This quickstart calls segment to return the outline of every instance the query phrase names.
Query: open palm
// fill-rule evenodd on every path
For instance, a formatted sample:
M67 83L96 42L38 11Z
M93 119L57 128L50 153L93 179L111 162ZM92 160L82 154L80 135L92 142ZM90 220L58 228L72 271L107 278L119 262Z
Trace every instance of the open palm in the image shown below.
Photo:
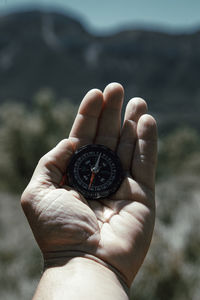
M155 176L157 136L155 120L151 116L146 114L147 106L143 99L137 98L131 99L127 105L122 128L121 127L121 111L123 100L123 89L121 85L114 83L107 86L104 92L97 90L92 90L86 95L81 104L70 134L69 139L63 140L40 160L31 180L22 197L22 205L36 239L42 251L46 261L50 261L77 256L83 256L100 262L111 268L130 286L133 279L144 259L150 243L154 225L155 212L154 193L154 180ZM77 192L66 185L60 186L63 175L66 171L69 160L74 151L81 146L94 143L102 144L116 151L121 160L126 176L119 190L108 199L98 200L87 200Z

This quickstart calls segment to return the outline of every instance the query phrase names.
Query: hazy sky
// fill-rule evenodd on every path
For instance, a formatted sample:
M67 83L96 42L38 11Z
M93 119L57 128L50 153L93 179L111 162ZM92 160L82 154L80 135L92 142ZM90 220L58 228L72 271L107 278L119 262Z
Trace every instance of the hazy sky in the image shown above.
M53 6L63 11L69 11L84 21L91 30L109 31L126 24L140 25L146 28L150 28L153 26L159 28L167 28L171 30L189 30L193 28L200 28L200 0L96 0L98 1L92 0L0 0L0 12L6 12L25 5L27 6L32 5L35 7L42 5L45 10Z

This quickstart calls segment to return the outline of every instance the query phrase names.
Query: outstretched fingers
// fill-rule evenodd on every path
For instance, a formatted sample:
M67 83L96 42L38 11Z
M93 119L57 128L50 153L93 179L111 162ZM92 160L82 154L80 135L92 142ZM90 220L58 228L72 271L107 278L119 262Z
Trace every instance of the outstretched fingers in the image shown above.
M136 144L133 158L132 163L132 176L138 183L143 185L153 191L154 191L155 181L155 175L157 159L157 128L155 119L151 116L146 114L141 116L138 122L137 127L137 140Z
M73 142L75 150L76 149L87 144L92 144L94 141L96 134L99 118L99 117L101 113L103 102L103 94L100 90L96 89L93 89L88 92L84 98L81 103L76 117L69 136L70 140Z
M147 105L145 101L141 98L132 98L128 103L126 108L124 120L120 138L120 140L117 151L119 157L120 157L123 167L124 170L129 173L131 172L131 164L136 142L137 137L137 133L136 131L137 127L137 123L140 117L147 112Z

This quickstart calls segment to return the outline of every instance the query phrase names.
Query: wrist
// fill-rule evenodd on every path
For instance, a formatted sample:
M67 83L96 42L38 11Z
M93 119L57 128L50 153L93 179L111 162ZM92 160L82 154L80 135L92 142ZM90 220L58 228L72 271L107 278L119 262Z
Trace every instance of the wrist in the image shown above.
M57 280L61 275L61 280L64 276L66 283L69 287L80 285L80 289L79 292L81 292L81 285L85 291L87 285L87 290L90 295L89 299L124 299L128 299L129 295L129 289L120 276L105 263L98 259L89 255L84 256L68 257L45 257L44 262L44 272L45 276L56 274ZM97 298L96 294L98 290L99 298ZM94 294L92 298L92 293Z
M60 251L58 252L50 252L43 254L44 264L44 270L48 269L48 268L64 266L68 264L73 262L74 263L79 262L83 264L83 266L86 261L89 265L89 261L90 262L96 263L97 266L100 265L105 268L111 271L112 271L121 283L125 290L129 291L130 285L128 284L126 279L124 275L114 267L103 260L93 255L80 251Z

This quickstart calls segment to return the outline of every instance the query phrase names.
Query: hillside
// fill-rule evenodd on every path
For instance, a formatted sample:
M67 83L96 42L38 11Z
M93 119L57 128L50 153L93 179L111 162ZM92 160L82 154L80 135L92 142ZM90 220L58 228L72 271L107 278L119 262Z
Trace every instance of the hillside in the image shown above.
M199 124L200 103L199 99L200 93L199 80L200 56L199 52L200 46L200 33L172 35L166 33L135 30L124 31L110 36L94 36L88 33L80 23L68 16L56 13L45 13L36 11L14 13L0 18L0 103L10 99L31 103L33 96L40 88L47 87L52 88L58 98L66 97L75 103L79 103L81 98L88 89L95 87L103 89L108 82L117 81L124 85L126 93L126 101L133 96L140 96L145 98L148 102L150 110L155 114L163 131L184 124L198 128Z

